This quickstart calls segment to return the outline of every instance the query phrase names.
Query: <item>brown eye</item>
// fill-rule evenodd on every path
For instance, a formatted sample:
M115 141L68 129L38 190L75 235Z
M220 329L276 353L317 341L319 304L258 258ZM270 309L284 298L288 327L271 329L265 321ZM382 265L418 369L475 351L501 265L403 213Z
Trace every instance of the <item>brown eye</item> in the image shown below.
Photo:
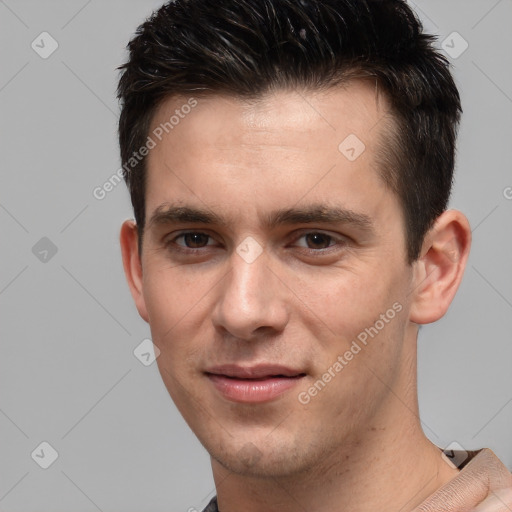
M211 237L205 233L195 232L188 232L180 235L173 240L177 245L193 249L201 248L211 244L209 244Z
M326 234L320 233L310 233L305 236L306 243L308 248L313 249L324 249L330 246L332 242L332 237Z
M348 238L338 233L334 234L320 231L307 231L296 237L291 245L304 251L309 252L311 256L314 254L319 256L331 252L344 249L348 243Z

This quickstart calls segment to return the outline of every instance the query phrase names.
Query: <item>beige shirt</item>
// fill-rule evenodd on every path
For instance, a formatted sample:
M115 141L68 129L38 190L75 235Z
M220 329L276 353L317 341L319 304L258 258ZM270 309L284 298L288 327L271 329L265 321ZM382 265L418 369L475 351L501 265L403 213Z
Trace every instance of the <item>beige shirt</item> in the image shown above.
M476 510L480 512L512 512L512 475L494 453L489 449L483 449L476 452L468 452L469 456L458 475L424 501L414 512L467 512Z

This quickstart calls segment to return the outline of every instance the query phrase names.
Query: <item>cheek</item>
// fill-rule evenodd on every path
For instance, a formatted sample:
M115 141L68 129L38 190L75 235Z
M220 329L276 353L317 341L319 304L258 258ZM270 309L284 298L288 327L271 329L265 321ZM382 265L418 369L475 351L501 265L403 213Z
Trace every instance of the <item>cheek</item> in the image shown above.
M384 309L384 321L370 311L357 311L353 308L347 312L347 318L341 318L336 326L340 334L321 352L316 353L315 373L305 386L299 390L298 401L304 405L304 413L310 418L320 418L315 423L319 435L328 436L339 436L339 431L344 431L348 434L359 431L363 425L371 425L373 416L389 394L397 377L401 372L405 318L405 311L395 304L395 308Z
M205 328L211 306L215 280L210 281L207 277L193 280L189 279L186 273L176 269L169 269L153 272L147 272L144 283L144 292L152 339L153 343L159 348L160 352L157 362L163 379L173 398L179 398L174 394L179 392L180 383L187 379L194 373L198 360L204 360L203 353L209 341Z
M161 263L147 266L144 273L143 292L151 326L155 331L155 335L162 337L176 329L180 329L184 319L192 319L196 317L208 300L208 294L214 289L215 279L206 273L200 275L191 273L183 266L169 267ZM160 341L165 342L165 338Z
M313 277L302 279L294 286L303 322L320 338L319 329L333 337L340 338L343 343L356 337L359 333L372 326L378 321L381 315L385 315L386 330L395 317L398 309L404 309L403 305L405 285L403 278L395 273L389 268L372 268L367 266L363 268L341 268L329 273L318 273ZM394 303L399 303L402 307L397 306L393 309ZM381 320L377 326L381 327Z

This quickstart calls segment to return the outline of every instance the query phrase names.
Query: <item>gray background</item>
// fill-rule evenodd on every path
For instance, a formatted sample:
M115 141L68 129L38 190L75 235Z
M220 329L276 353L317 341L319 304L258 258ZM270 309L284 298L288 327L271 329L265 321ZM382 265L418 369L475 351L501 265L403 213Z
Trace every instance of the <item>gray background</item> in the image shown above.
M155 364L144 366L132 353L150 331L136 312L122 272L118 236L121 221L132 216L126 187L122 182L99 201L92 193L119 169L116 129L118 106L115 98L116 68L125 58L124 48L136 27L161 1L37 0L0 0L0 93L1 161L0 218L3 246L0 271L1 344L0 373L0 511L185 511L192 507L201 510L214 491L208 456L178 414L161 381ZM455 188L451 205L466 212L473 229L474 243L465 278L448 315L436 324L425 326L420 333L419 366L420 408L426 434L442 448L455 441L465 448L490 447L512 468L512 346L509 326L512 309L512 185L512 68L510 64L512 0L449 1L424 0L413 3L428 30L439 35L439 44L455 30L470 44L466 51L452 60L465 111L461 128ZM58 452L58 459L47 469L42 469L30 455L45 440ZM30 46L44 30L50 33L60 47L43 60ZM460 38L448 39L453 54L462 48Z

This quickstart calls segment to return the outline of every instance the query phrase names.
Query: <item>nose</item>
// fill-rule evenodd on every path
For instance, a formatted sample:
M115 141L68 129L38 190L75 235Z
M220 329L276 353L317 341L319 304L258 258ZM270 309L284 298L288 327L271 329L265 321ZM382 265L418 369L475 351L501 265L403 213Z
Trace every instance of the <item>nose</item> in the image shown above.
M289 312L286 299L287 289L281 281L275 271L270 268L269 261L265 252L261 254L253 261L244 259L239 253L233 252L230 259L230 270L220 284L218 289L219 297L214 308L213 321L216 328L240 340L251 341L264 337L272 336L283 331L289 319Z

